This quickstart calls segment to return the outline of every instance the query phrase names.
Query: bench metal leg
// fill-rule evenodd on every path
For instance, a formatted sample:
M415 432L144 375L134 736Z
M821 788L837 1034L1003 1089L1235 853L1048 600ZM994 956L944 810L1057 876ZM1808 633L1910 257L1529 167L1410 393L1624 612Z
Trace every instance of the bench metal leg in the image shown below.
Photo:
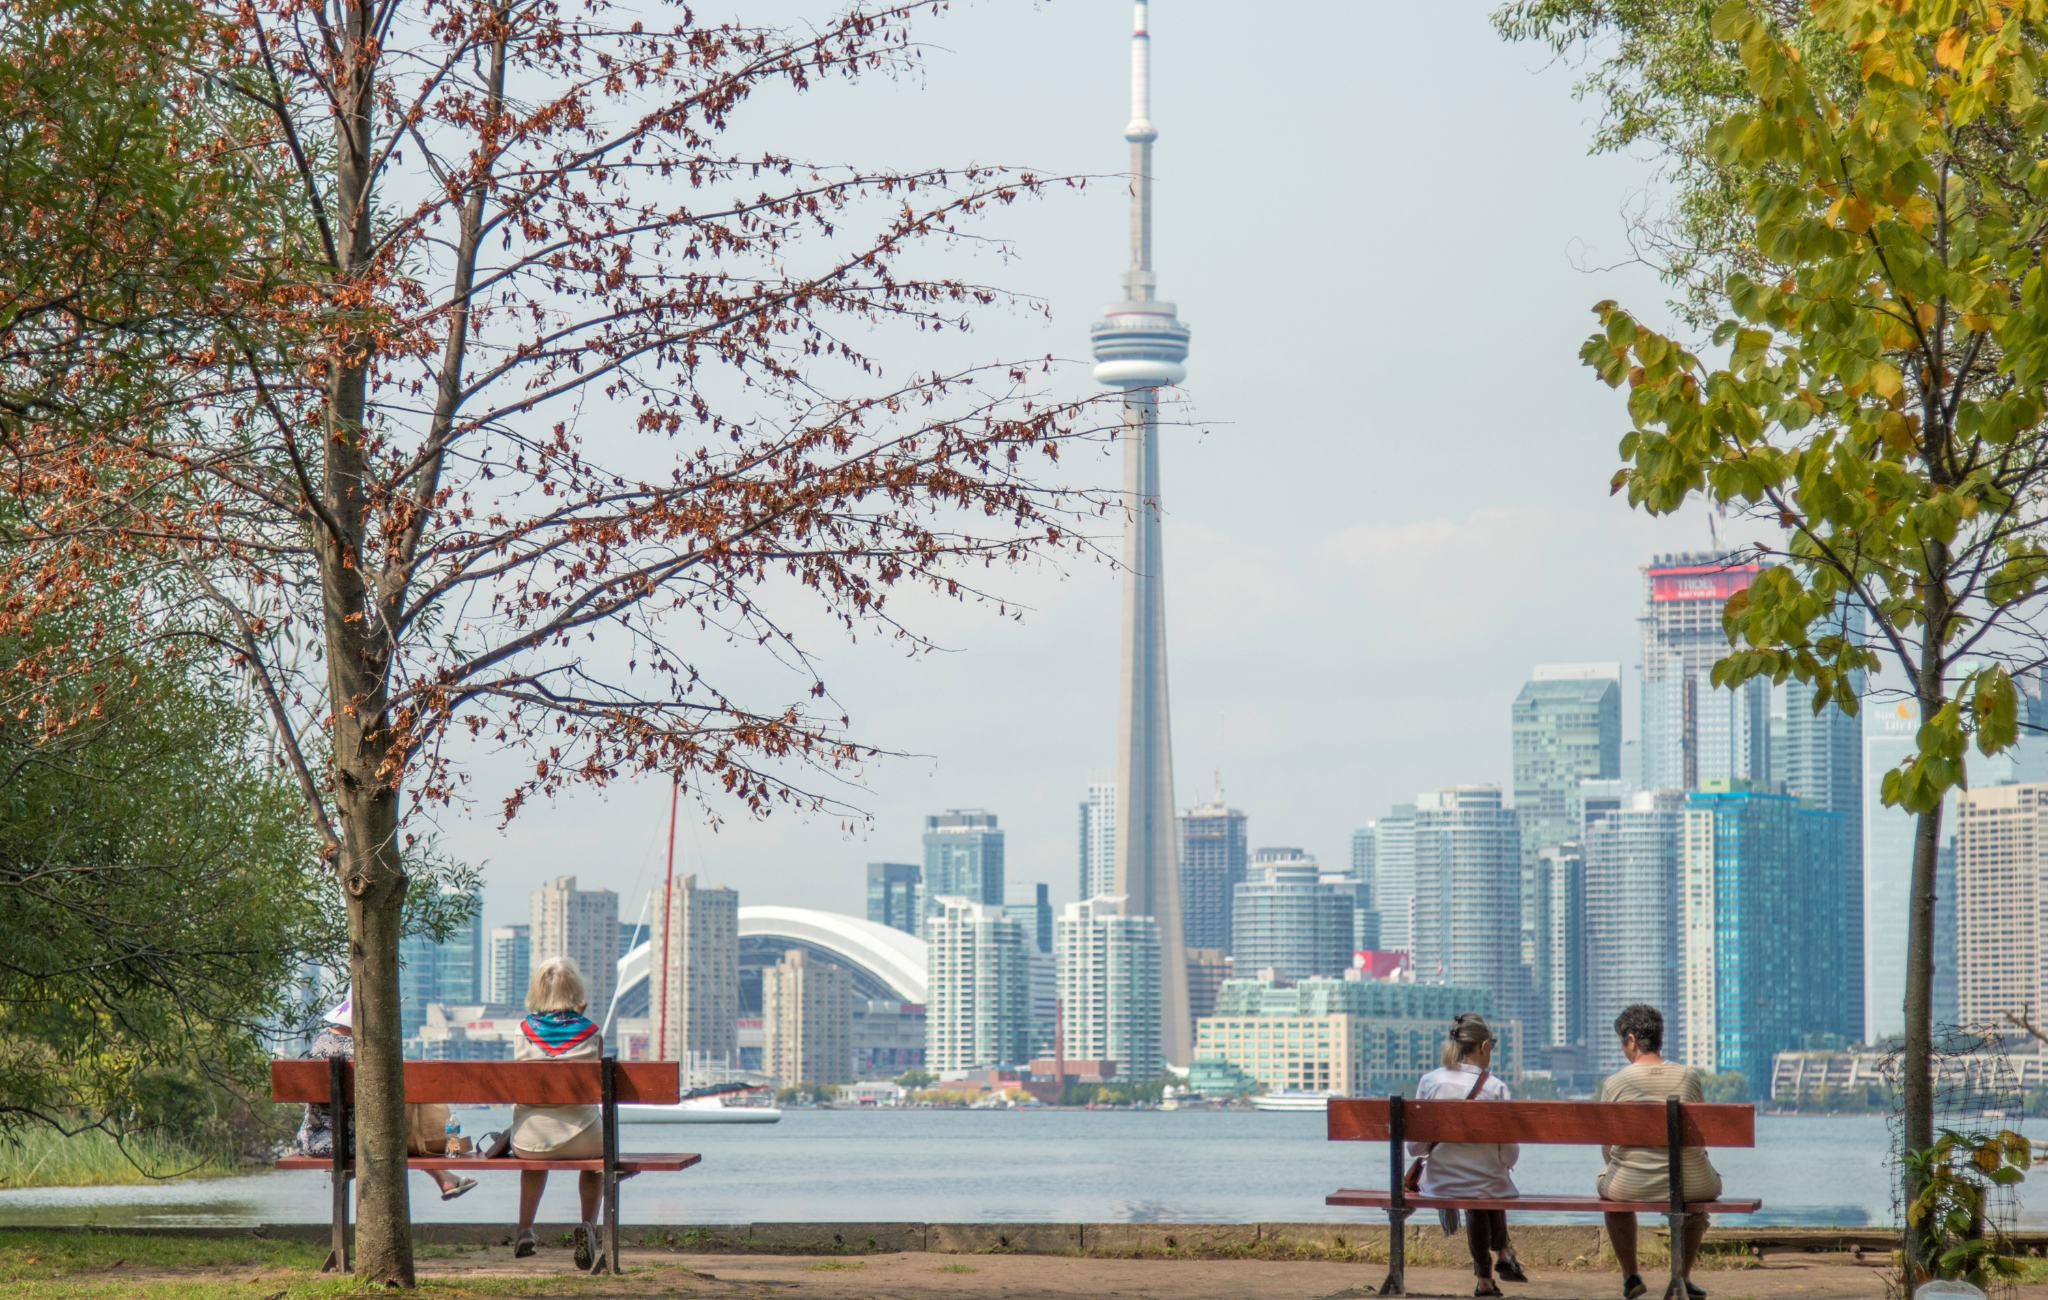
M1671 1279L1667 1292L1667 1300L1686 1300L1685 1228L1684 1177L1682 1162L1682 1112L1680 1099L1667 1096L1667 1118L1670 1260Z
M615 1057L608 1056L601 1059L601 1125L604 1167L602 1175L603 1235L592 1270L593 1274L609 1272L615 1275L621 1272L618 1249L618 1140L615 1071L617 1062Z
M1405 1204L1404 1165L1405 1146L1402 1095L1394 1094L1389 1097L1390 1190L1389 1199L1389 1250L1388 1273L1379 1291L1382 1296L1405 1296L1405 1222L1410 1212Z

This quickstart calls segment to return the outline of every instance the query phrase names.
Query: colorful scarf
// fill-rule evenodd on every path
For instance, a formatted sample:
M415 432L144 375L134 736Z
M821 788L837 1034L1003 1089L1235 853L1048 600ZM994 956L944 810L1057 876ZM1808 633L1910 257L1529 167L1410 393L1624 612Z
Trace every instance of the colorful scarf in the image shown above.
M563 1055L597 1033L597 1026L574 1009L531 1013L522 1023L522 1031L529 1042L551 1057Z

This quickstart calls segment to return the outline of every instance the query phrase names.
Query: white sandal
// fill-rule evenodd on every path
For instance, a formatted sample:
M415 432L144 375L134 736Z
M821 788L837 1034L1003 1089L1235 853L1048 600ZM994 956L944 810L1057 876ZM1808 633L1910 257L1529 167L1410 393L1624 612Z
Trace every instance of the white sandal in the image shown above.
M444 1188L441 1193L441 1198L444 1202L456 1199L467 1193L478 1184L475 1178L458 1178L457 1184L451 1188Z

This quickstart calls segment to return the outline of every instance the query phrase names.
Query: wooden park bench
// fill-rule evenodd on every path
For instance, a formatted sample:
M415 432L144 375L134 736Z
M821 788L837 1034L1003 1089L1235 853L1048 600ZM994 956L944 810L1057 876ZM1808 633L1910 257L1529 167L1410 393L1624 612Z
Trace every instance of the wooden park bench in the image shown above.
M1385 1099L1332 1099L1327 1108L1328 1139L1390 1143L1389 1189L1343 1189L1325 1198L1328 1205L1386 1208L1390 1222L1389 1272L1379 1294L1406 1295L1404 1221L1413 1210L1490 1210L1600 1213L1611 1212L1664 1213L1670 1215L1672 1284L1666 1296L1684 1300L1683 1216L1689 1213L1753 1213L1763 1204L1759 1199L1682 1203L1682 1179L1675 1180L1669 1202L1609 1201L1596 1196L1526 1195L1513 1199L1423 1197L1403 1190L1406 1142L1497 1144L1512 1143L1666 1146L1671 1169L1681 1169L1681 1147L1754 1147L1754 1110L1748 1105L1683 1103L1672 1097L1663 1104L1544 1101L1409 1100L1396 1095Z
M604 1223L590 1273L618 1272L618 1181L644 1171L679 1171L701 1162L698 1154L640 1154L619 1158L618 1104L673 1104L679 1100L679 1073L675 1062L621 1062L609 1057L598 1060L513 1062L509 1061L405 1062L404 1075L406 1101L459 1104L600 1105L603 1155L596 1159L527 1160L509 1155L491 1160L476 1154L407 1158L408 1168L425 1170L543 1171L601 1171L603 1178ZM333 1105L335 1143L332 1157L289 1155L275 1161L278 1169L322 1169L332 1171L332 1253L321 1271L349 1271L349 1182L355 1172L348 1141L348 1111L353 1100L353 1062L333 1058L272 1061L273 1100Z

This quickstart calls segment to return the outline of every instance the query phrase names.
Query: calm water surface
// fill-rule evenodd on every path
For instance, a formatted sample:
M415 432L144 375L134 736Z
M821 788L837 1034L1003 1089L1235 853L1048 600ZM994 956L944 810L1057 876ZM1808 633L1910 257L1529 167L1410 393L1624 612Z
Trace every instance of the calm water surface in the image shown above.
M1378 1212L1326 1207L1322 1197L1343 1186L1384 1187L1389 1169L1383 1144L1328 1142L1322 1115L1244 1112L789 1111L780 1124L755 1126L628 1126L621 1131L625 1150L701 1151L704 1163L683 1173L641 1175L623 1188L624 1220L632 1223L837 1222L1385 1221ZM1757 1223L1863 1225L1896 1222L1885 1161L1889 1138L1883 1118L1760 1117L1757 1149L1713 1152L1729 1195L1764 1200ZM0 1191L0 1224L232 1225L328 1219L327 1175L295 1171L142 1187ZM493 1174L461 1200L443 1205L423 1174L411 1182L416 1221L511 1222L516 1216L516 1178ZM1590 1193L1599 1166L1596 1148L1524 1146L1515 1179L1524 1193ZM541 1220L573 1221L576 1206L573 1177L551 1178ZM2021 1225L2048 1228L2048 1196L2021 1189ZM506 1113L466 1110L457 1115L471 1135L503 1125ZM1530 1214L1523 1221L1569 1222L1576 1216ZM2048 1125L2032 1124L2029 1135L2042 1142Z

